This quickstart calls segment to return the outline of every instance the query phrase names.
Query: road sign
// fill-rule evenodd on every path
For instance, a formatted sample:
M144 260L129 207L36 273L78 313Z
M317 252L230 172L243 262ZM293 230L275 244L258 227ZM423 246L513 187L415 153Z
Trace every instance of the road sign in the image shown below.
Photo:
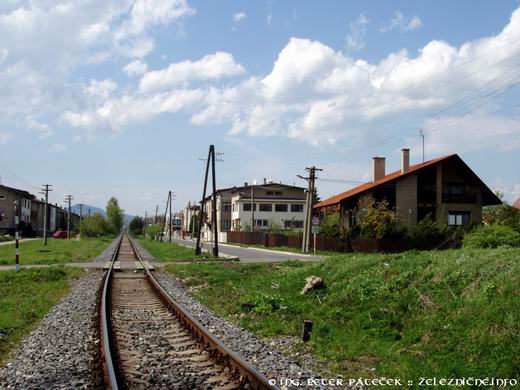
M320 231L320 226L313 225L311 228L312 235L313 234L318 234Z
M316 216L316 215L312 217L312 225L314 226L318 226L320 225L320 221L319 216Z

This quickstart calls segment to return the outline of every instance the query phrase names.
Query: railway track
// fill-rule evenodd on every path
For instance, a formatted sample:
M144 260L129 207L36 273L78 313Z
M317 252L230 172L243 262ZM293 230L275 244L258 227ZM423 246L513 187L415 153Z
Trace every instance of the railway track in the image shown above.
M195 319L174 301L162 288L140 257L131 239L127 235L122 235L105 278L101 300L101 314L102 354L104 358L105 385L111 389L127 388L135 389L146 388L181 389L272 389L267 379L213 336Z

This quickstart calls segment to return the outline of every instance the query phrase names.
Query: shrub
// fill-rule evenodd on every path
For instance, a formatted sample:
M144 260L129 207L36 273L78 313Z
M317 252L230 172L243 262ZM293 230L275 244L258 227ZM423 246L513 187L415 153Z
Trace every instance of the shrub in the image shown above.
M516 230L520 232L520 210L505 203L501 205L489 206L484 208L482 217L484 222L488 224L496 224L505 225L511 227Z
M260 315L273 313L281 308L283 304L283 299L277 294L264 294L251 295L242 306L242 307L247 309L247 311L251 311Z
M341 238L345 236L340 220L340 214L333 214L328 216L327 216L325 220L321 223L319 235L327 237L336 238Z
M102 215L97 213L92 216L87 217L82 219L80 224L81 230L81 234L87 237L95 237L108 234L108 229L107 224L105 219Z
M409 237L413 240L419 241L430 240L445 240L449 238L452 234L452 232L448 225L446 224L434 221L430 213L427 216L418 222L415 226L410 229L409 233Z
M385 200L379 202L373 202L367 205L361 224L361 236L367 238L378 238L378 239L403 236L405 233L405 228L399 226L397 217L394 211L390 209L387 201Z
M516 231L511 227L505 225L495 224L490 225L484 225L477 228L472 232L465 235L463 241L464 247L475 248L494 248L502 246L520 247L520 233Z

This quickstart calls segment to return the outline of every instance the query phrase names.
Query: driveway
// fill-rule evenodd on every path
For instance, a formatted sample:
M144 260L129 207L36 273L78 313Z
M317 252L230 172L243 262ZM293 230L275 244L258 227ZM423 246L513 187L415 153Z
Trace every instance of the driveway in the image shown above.
M290 260L311 261L319 261L323 260L323 256L308 255L257 248L245 247L241 247L233 245L219 243L219 253L231 257L236 257L240 258L241 262L281 262ZM180 245L195 248L196 241L189 239L184 240L182 239L172 238L172 241ZM204 241L203 246L207 251L211 252L213 246L209 243Z

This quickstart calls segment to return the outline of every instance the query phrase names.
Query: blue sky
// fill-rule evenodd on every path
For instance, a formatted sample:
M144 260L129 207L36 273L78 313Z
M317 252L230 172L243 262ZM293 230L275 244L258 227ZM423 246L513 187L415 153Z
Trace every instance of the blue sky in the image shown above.
M164 207L168 189L176 191L175 209L201 197L204 164L197 159L204 157L211 142L224 154L224 162L218 164L217 181L221 188L264 178L303 185L296 176L313 164L324 169L317 187L323 198L352 187L351 181L370 181L371 156L387 156L387 172L398 168L400 147L411 147L413 162L421 162L419 128L426 133L426 159L458 152L491 188L502 190L510 201L520 197L520 86L520 14L518 1L439 1L435 2L381 1L287 1L87 0L52 2L44 0L10 0L0 3L0 175L2 182L35 191L43 182L55 185L51 200L61 203L66 193L75 194L76 201L103 207L112 194L130 214Z

